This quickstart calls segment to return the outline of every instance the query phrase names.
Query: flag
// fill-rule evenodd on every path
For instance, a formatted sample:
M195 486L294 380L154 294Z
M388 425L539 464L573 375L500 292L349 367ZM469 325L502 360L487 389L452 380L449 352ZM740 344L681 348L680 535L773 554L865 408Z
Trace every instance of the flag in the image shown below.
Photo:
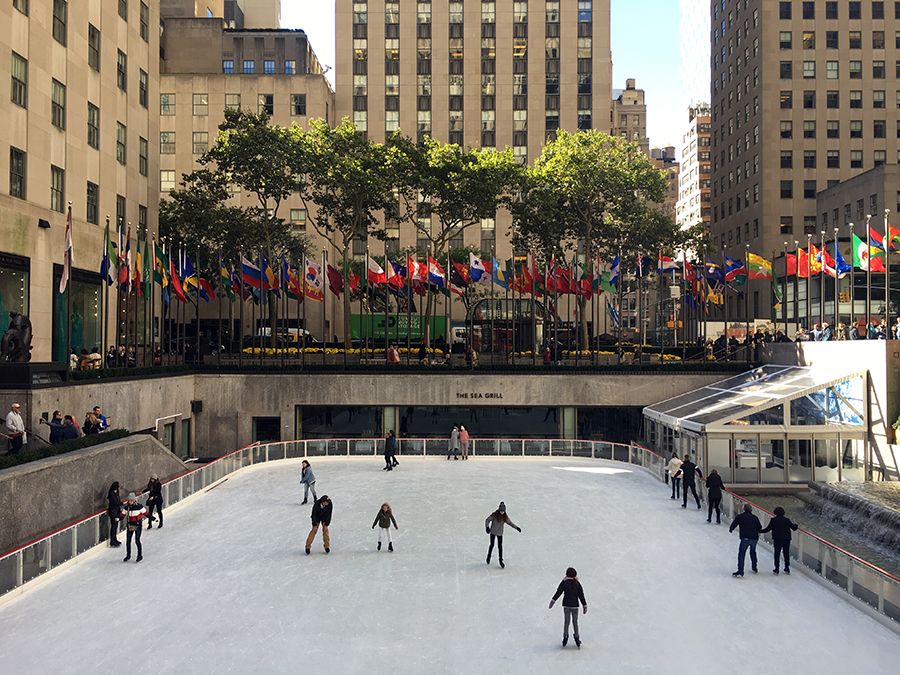
M511 290L509 282L510 274L508 270L501 270L498 262L496 258L492 256L493 282L498 285L507 290Z
M232 268L231 275L231 287L234 294L239 294L244 302L251 296L246 285L242 286L239 272Z
M428 257L428 281L440 288L444 288L446 284L446 277L445 272L438 262L429 256Z
M670 258L662 255L661 250L658 254L658 274L661 275L668 271L674 271L679 269L679 264Z
M609 284L612 285L617 285L619 281L619 258L618 253L614 258L613 262L610 269Z
M847 264L844 260L839 250L836 250L836 260L830 260L830 256L826 256L824 264L825 273L832 277L840 279L845 277L847 273L852 269L851 265Z
M866 271L870 271L870 262L871 264L871 271L880 272L885 272L884 264L881 257L870 257L871 251L870 246L856 235L852 234L852 239L853 253L852 266Z
M799 278L808 278L810 274L809 257L808 252L804 249L798 247L797 254L797 274Z
M188 302L180 281L178 271L173 260L170 260L170 281L176 297L179 300L184 303Z
M697 280L699 274L698 270L700 269L699 265L695 265L690 262L686 260L684 264L684 280L687 282L692 282Z
M411 258L412 257L407 256L407 262L408 278L412 281L428 282L428 272L427 265Z
M773 263L761 257L748 252L748 263L749 271L748 278L753 279L765 279L771 281L775 294L779 301L782 299L782 294L775 275Z
M387 258L385 260L385 278L387 285L394 289L401 287L405 284L405 271L403 267Z
M556 267L554 276L555 278L555 286L557 294L562 295L572 293L571 276L571 272L564 268Z
M592 299L592 275L588 270L586 264L573 263L573 292L581 297L588 299Z
M386 283L386 276L385 272L379 264L370 257L367 256L367 283Z
M358 293L361 277L353 272L352 269L348 271L348 284L351 290L352 295Z
M727 282L733 282L741 287L747 280L747 271L743 262L743 261L733 259L726 255L725 256L725 278Z
M810 275L820 275L822 271L822 266L819 252L815 245L810 244L809 263Z
M185 253L181 258L181 278L182 284L185 289L189 286L192 286L199 289L199 279L194 267L191 262L188 255Z
M278 280L261 251L260 254L260 276L262 284L262 290L267 291L271 291L278 297L280 297Z
M142 257L139 238L138 237L137 242L134 267L132 279L132 292L136 292L138 296L142 296L143 294L141 279Z
M469 257L469 277L472 282L477 282L482 281L482 277L486 275L484 264L480 259L475 257L473 253L470 252Z
M198 295L208 303L216 298L213 286L206 278L200 275L198 281Z
M798 269L798 256L787 252L785 266L786 264L786 277L797 275Z
M726 280L725 275L720 267L710 259L707 257L705 264L706 274L707 279L715 282L724 284Z
M120 286L127 283L127 271L124 265L125 263L125 244L120 226L117 229L118 236L117 259L117 281Z
M615 329L619 328L619 313L607 297L606 301L607 313L612 321Z
M469 270L465 265L451 261L449 273L450 282L452 291L456 292L460 295L462 295L462 290L467 288L469 284L468 278Z
M110 240L109 233L109 223L107 219L105 231L103 254L100 271L101 279L106 281L107 285L112 285L116 278L112 270L112 261L116 259L116 251L115 244Z
M636 270L637 268L637 278L643 278L646 274L652 261L652 258L639 254L637 257Z
M120 285L124 286L124 292L128 293L132 292L131 283L131 276L132 262L130 246L130 226L127 231L125 246L125 250L122 267L119 272Z
M282 266L282 286L289 298L302 301L303 292L300 282L295 273L290 267L286 258L283 254L281 258Z
M146 297L150 295L151 276L150 269L150 262L149 239L145 237L145 240L143 256L143 262L142 279L143 293Z
M71 231L71 207L68 207L67 220L65 235L63 268L59 288L59 293L66 292L73 260L73 251Z
M320 302L324 302L324 281L321 266L305 257L305 267L306 297L313 301Z
M870 227L869 232L870 245L875 247L883 251L885 250L884 239L883 234L878 232ZM892 252L896 250L893 244L893 239L889 243L890 251ZM872 252L873 256L874 252Z
M254 265L248 260L242 256L242 273L243 283L251 288L260 289L262 288L262 279L260 269Z
M162 293L164 304L168 305L170 301L168 290L169 285L168 272L170 265L168 258L163 248L154 242L154 254L155 262L154 281L161 286Z
M328 278L329 288L334 295L339 297L340 293L344 290L344 280L338 270L329 264L326 265L326 273Z
M232 280L228 270L224 266L220 251L218 261L219 267L220 281L223 291L231 302L237 298L232 284Z

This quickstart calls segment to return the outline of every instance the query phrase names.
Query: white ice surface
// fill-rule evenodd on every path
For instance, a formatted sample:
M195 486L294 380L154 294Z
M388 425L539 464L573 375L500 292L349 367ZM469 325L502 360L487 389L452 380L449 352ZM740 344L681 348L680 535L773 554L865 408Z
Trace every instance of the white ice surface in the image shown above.
M330 555L324 555L320 531L311 555L303 555L310 507L300 507L299 462L257 466L233 477L191 503L167 511L164 530L144 531L144 562L123 564L124 549L104 549L0 608L0 672L21 674L139 673L492 674L552 673L761 674L898 673L900 638L800 573L774 577L770 552L760 548L760 574L733 580L738 537L722 526L706 524L704 514L668 499L668 488L640 471L613 463L557 459L473 459L469 462L406 458L393 473L382 472L380 457L369 460L313 459L318 491L335 501ZM577 568L590 608L580 621L583 649L560 648L563 618L560 604L548 611L550 598L569 565ZM522 533L506 531L505 570L484 564L488 541L482 522L502 499ZM390 501L401 530L394 535L395 552L375 552L377 532L370 527L382 501Z

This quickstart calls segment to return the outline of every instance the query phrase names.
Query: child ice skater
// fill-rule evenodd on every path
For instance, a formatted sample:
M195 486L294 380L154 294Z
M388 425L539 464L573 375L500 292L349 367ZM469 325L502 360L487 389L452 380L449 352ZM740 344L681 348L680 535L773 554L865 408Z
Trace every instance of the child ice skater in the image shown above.
M486 533L490 535L490 542L486 560L486 564L490 564L492 554L495 542L495 537L498 547L498 555L501 568L505 568L503 557L503 539L504 525L508 524L514 529L521 533L521 528L515 525L510 519L506 512L506 506L504 502L501 502L497 510L487 517L485 523Z
M563 648L567 645L570 619L573 625L574 640L579 650L581 645L578 624L578 612L579 600L583 607L583 613L587 614L587 606L582 587L577 577L577 573L574 568L568 567L564 578L560 583L555 594L549 604L549 608L553 608L556 600L562 595L563 599L564 621L564 631L562 643Z
M382 545L382 534L386 535L388 542L388 550L393 552L393 548L391 539L390 526L392 522L396 531L398 527L389 503L385 502L382 505L373 523L372 528L374 529L377 523L379 527L377 550L381 551Z

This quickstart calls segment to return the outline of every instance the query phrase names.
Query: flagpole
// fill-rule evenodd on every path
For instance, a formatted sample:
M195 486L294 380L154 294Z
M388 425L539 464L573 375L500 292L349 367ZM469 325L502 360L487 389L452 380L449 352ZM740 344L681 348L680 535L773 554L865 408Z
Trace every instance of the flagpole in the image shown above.
M835 252L834 259L834 269L835 273L834 284L834 306L835 310L834 327L834 331L837 330L840 319L839 285L838 254L839 256L838 245L838 233L839 227L834 227L834 248Z
M407 352L407 366L409 366L411 362L411 320L412 288L410 257L408 252L407 255L406 276L405 283L406 287L407 305L406 309L407 317L407 338L406 342Z
M850 327L855 326L855 272L856 268L854 261L858 256L858 252L854 248L854 223L849 223L851 250L851 261L850 284Z
M104 252L107 262L105 272L105 278L101 280L104 286L103 317L103 338L101 342L103 351L102 357L106 366L108 366L105 362L107 352L108 354L109 340L108 328L109 318L109 279L111 260L109 260L109 216L107 213L106 220L106 234L104 244L106 248ZM70 354L66 353L66 359L68 360Z
M772 253L772 263L771 268L773 283L777 285L778 284L777 275L775 268L776 251L773 248ZM773 334L777 334L778 328L778 311L773 308L773 312L772 313L774 321ZM770 298L774 292L775 300L780 306L782 303L778 298L778 292L770 291Z
M453 334L451 329L452 317L452 291L451 272L453 263L451 254L452 250L448 242L447 263L444 280L446 293L445 298L445 307L446 313L444 334L445 340L445 353L444 362L449 366L452 362L452 357L448 359L448 355L452 354L452 346ZM385 263L389 264L386 256Z
M820 244L819 255L821 258L818 277L819 281L820 300L819 302L820 308L819 317L820 331L825 319L825 283L824 279L825 269L825 230L820 230Z
M325 276L327 276L327 271L326 250L323 246L322 253L322 265L318 276L322 289L322 330L323 332L322 347L323 367L326 363L326 348L325 346L327 342L326 321L327 312L326 311L326 301Z
M559 318L558 295L558 285L557 281L555 257L556 247L553 248L551 271L553 277L554 297L553 309L554 335L554 353L553 355L554 365L561 365L558 355L560 351L560 347L558 339Z
M239 258L238 262L240 271L240 280L239 299L240 303L239 312L239 325L238 346L239 368L242 368L243 362L243 347L244 325L244 304L245 284L243 266L243 256L242 247L239 247Z
M68 244L75 238L72 235L72 201L69 201L67 215L67 231L69 242L66 242L64 269L68 268L69 273L66 282L67 329L66 330L66 344L64 358L64 363L68 364L69 356L71 352L72 332L72 279L74 272L72 261L71 251Z
M389 293L387 281L387 275L388 267L390 264L388 258L387 244L385 240L383 243L384 257L385 285L385 297L384 320L385 359L387 364L388 353L390 348L389 335Z
M155 365L155 335L154 331L156 314L155 307L155 286L156 256L156 247L155 236L152 237L153 245L153 272L150 279L148 279L150 292L149 332L150 358L149 365Z
M494 354L496 350L496 341L495 324L496 306L494 300L494 277L496 276L494 248L492 244L490 249L491 257L491 338L490 342L491 348L491 366L494 366Z
M684 287L684 278L686 275L686 254L683 250L682 255L682 281L680 285L681 297L680 301L683 321L682 328L682 365L684 365L686 358L686 314L686 307ZM675 327L677 336L678 322L677 314L676 312ZM705 272L705 257L702 264ZM676 307L680 300L676 299ZM673 273L673 283L674 281L674 271ZM676 348L677 346L677 338L676 336ZM708 292L707 294L707 303L708 301Z
M749 283L750 279L749 272L750 268L749 263L749 250L750 244L745 244L745 268L747 272L747 287L745 297L745 319L746 323L745 330L745 347L747 363L751 363L750 346L750 287Z
M508 284L507 294L507 303L509 303L509 295L511 289L512 298L512 302L509 308L511 319L511 342L508 362L514 364L516 351L516 325L517 321L516 290L516 267L515 250L511 251L512 271L512 284Z
M883 239L885 254L885 294L884 317L883 322L885 330L885 339L890 339L890 327L888 323L890 312L890 257L891 241L889 231L889 221L890 209L884 209L884 239Z
M618 318L616 322L617 338L617 364L621 365L622 361L622 300L625 274L622 265L622 249L620 244L618 248L617 261L618 276L617 281L617 303L618 307L614 308L617 312Z
M308 298L306 294L307 277L306 270L306 253L304 249L303 253L304 257L302 271L303 283L301 288L302 308L302 341L301 364L301 368L305 367L305 353L307 341L307 331L308 331L306 315L306 308L308 304ZM346 350L345 348L345 368L346 366Z
M782 306L782 318L784 325L785 336L789 337L787 314L787 308L786 289L788 284L787 253L787 249L788 241L783 242L784 250L784 261L785 279L784 290L782 293L782 300L780 301ZM773 273L774 271L774 259L773 261Z
M872 265L870 235L870 221L873 215L867 214L866 219L865 244L867 254L866 258L867 262L866 279L867 287L866 285L865 328L865 338L869 339L869 331L871 319L871 279Z
M799 328L799 277L800 265L799 255L798 255L794 286L794 305L795 333ZM795 251L799 252L799 241L795 240L794 245Z
M722 252L723 266L723 271L726 277L723 287L723 318L724 327L723 334L725 341L725 349L726 361L730 361L732 356L729 343L728 326L728 300L727 296L728 288L727 277L728 271L728 267L724 251ZM704 336L703 353L705 359L706 349L706 341L709 339L708 332L704 329Z
M811 310L811 241L812 233L807 233L807 268L806 283L807 287L806 298L806 331L811 331L811 319L812 317Z

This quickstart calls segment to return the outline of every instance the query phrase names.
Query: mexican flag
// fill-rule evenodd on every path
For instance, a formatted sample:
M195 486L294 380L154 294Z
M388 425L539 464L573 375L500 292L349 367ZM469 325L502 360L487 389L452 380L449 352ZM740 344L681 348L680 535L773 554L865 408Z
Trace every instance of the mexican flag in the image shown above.
M856 235L852 234L852 241L853 267L867 271L886 272L882 258L883 252L879 251L877 257L870 257L871 251L871 247ZM870 268L870 259L871 261L871 271Z

